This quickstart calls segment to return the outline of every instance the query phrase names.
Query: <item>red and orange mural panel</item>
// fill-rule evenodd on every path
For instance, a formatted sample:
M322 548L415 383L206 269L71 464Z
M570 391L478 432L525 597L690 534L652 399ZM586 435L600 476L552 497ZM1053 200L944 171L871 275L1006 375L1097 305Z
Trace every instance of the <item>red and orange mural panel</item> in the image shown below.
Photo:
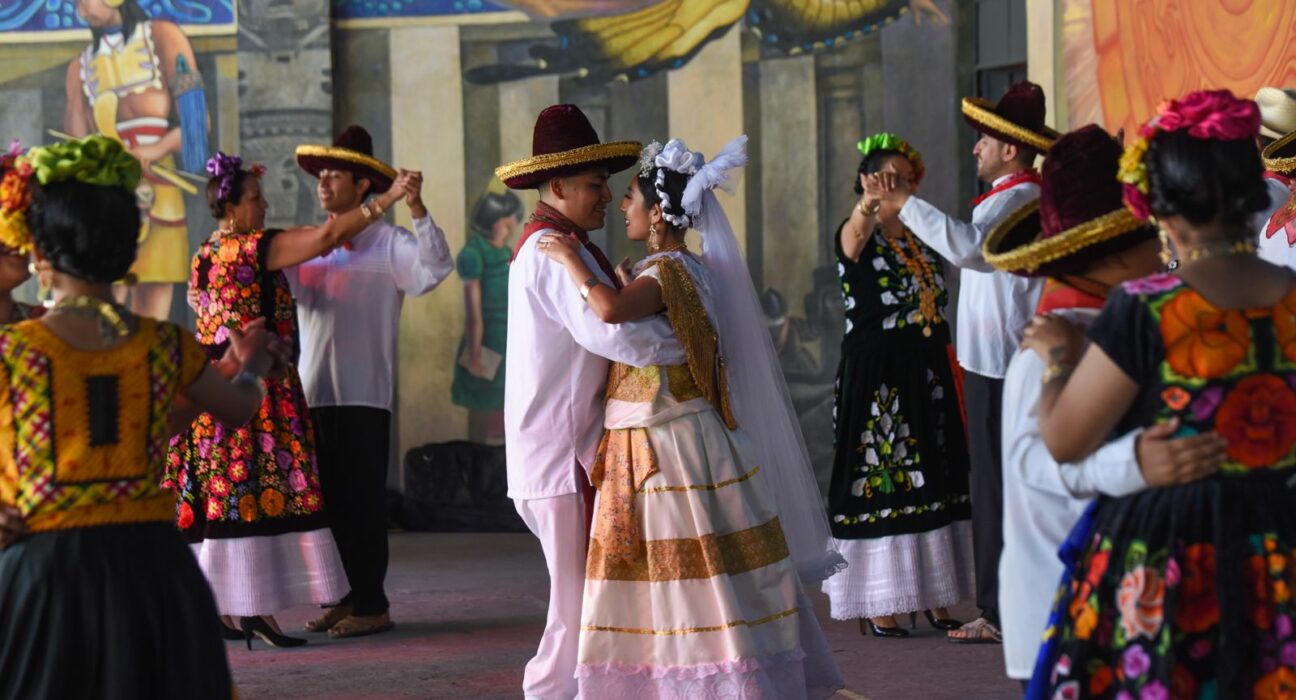
M1261 86L1296 87L1296 3L1284 0L1065 0L1063 32L1068 109L1072 127L1099 119L1108 130L1123 128L1129 133L1150 116L1162 100L1202 88L1226 88L1241 96L1253 96Z

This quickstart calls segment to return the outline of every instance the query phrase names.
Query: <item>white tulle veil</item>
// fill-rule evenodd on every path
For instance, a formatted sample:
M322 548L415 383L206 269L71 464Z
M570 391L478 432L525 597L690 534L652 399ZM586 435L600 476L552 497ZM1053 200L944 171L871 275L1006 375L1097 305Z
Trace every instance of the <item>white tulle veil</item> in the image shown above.
M729 183L729 170L747 165L746 135L732 140L709 162L674 139L664 147L650 146L644 157L648 163L692 175L680 199L687 221L700 234L703 244L702 259L711 277L718 333L736 420L756 448L758 461L776 497L780 523L802 581L816 583L844 568L845 562L833 545L824 500L819 490L791 398L772 343L754 285L730 223L713 190Z

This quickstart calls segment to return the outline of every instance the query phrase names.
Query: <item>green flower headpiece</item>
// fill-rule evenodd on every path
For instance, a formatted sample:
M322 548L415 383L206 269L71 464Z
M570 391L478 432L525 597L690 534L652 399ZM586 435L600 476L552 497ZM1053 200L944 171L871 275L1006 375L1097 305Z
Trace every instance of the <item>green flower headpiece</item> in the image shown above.
M120 142L104 136L95 134L84 138L64 141L41 147L33 148L21 159L32 168L34 178L42 185L74 180L100 186L118 186L134 190L141 178L141 166L139 161L125 149Z
M858 142L857 146L862 156L866 157L871 153L878 150L892 150L901 153L910 163L914 170L914 185L920 183L925 173L925 169L921 154L902 138L892 133L886 132L880 132Z

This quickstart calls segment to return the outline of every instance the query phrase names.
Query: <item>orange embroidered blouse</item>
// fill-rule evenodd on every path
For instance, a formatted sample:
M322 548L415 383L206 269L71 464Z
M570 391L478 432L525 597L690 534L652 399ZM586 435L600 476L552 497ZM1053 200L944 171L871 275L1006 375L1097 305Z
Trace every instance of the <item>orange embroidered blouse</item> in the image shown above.
M38 321L27 321L0 328L0 503L17 505L32 532L124 523L174 520L175 494L160 488L168 441L167 415L178 392L196 380L208 363L206 350L176 325L141 318L133 336L120 346L99 352L70 347Z

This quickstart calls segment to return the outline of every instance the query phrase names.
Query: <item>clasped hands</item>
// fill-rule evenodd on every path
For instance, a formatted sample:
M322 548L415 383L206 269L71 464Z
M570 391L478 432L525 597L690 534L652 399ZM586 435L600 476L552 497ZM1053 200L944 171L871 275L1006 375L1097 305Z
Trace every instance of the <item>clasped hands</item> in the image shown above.
M910 179L893 172L879 172L868 174L860 174L860 181L863 193L860 203L861 210L875 212L880 206L886 204L893 205L893 210L899 210L913 193L913 184Z

